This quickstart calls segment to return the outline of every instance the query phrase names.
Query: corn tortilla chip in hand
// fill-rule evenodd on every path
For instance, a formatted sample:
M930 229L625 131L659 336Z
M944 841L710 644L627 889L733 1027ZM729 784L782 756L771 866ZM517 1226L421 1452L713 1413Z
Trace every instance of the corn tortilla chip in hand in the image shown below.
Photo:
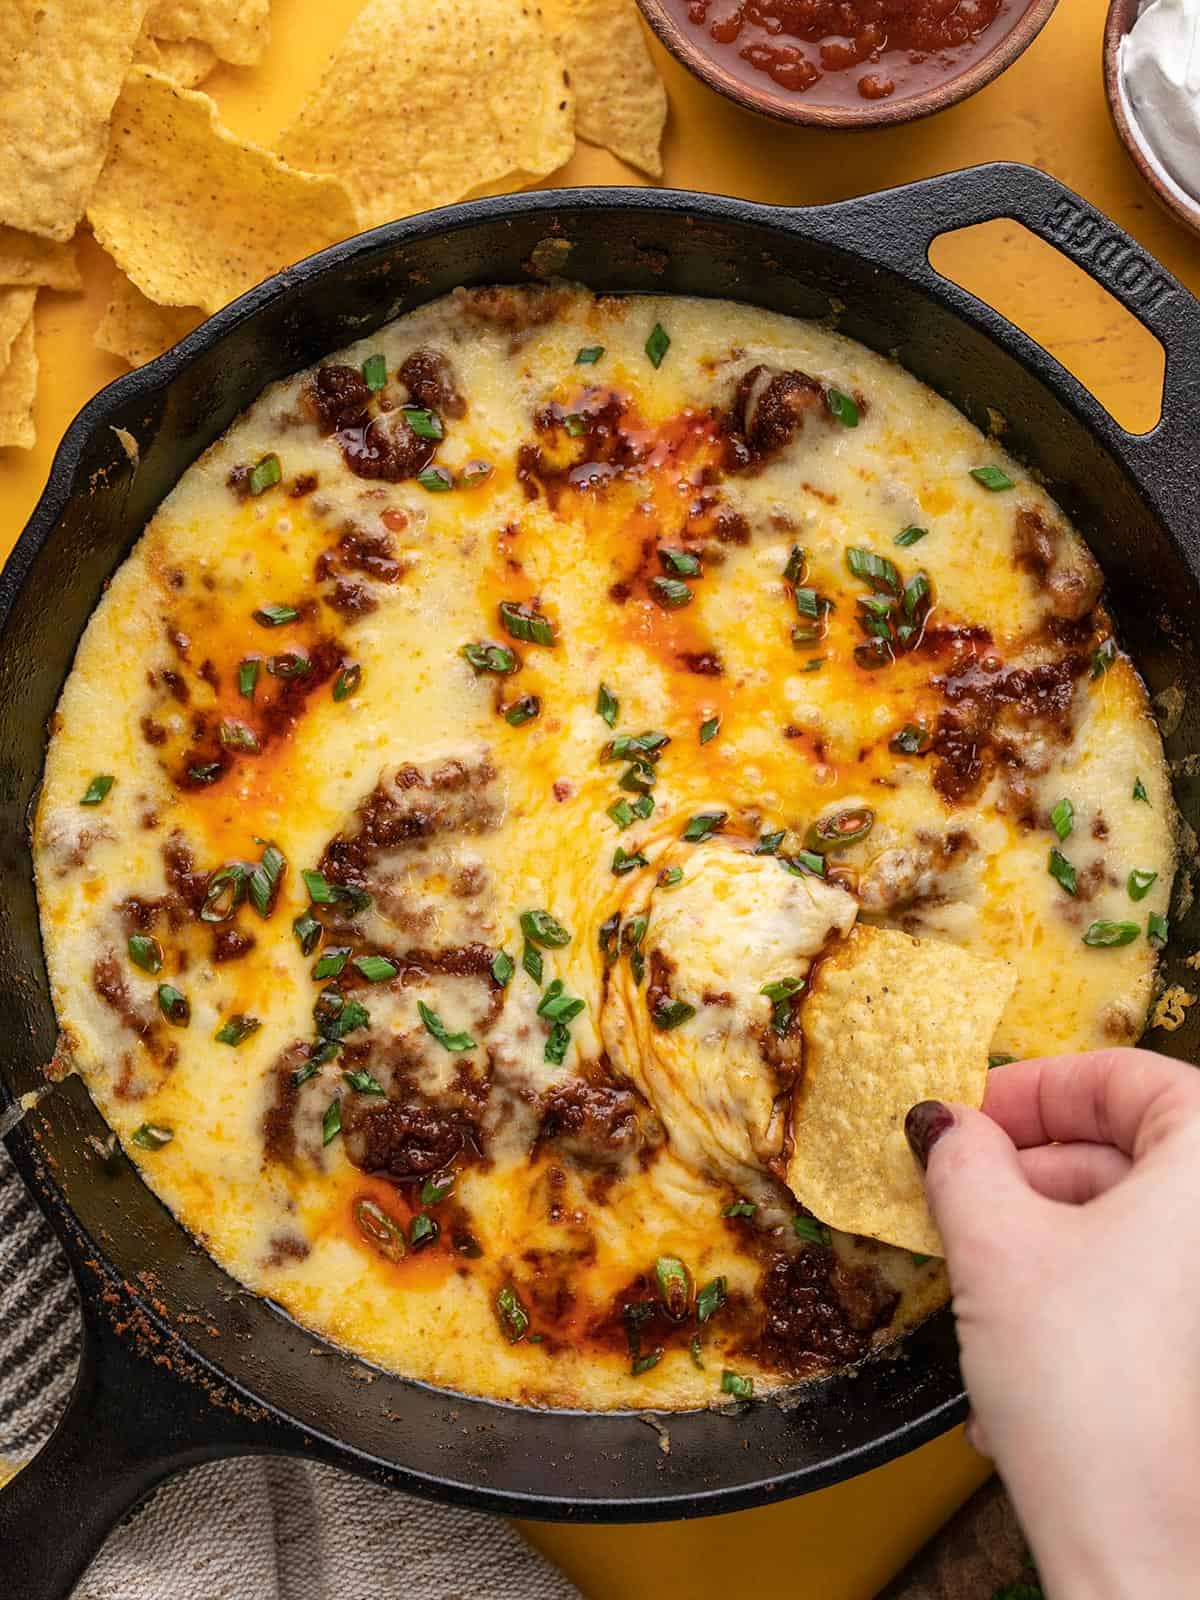
M279 143L284 158L306 171L336 172L350 189L364 228L494 189L540 179L567 161L574 147L573 98L565 70L534 3L523 0L369 0L345 36L326 73Z
M792 1148L786 1179L791 1190L816 1217L839 1231L875 1238L920 1254L943 1255L942 1243L926 1205L923 1178L904 1136L904 1118L913 1103L932 1098L978 1106L983 1101L989 1048L998 1023L1015 986L1015 973L1006 964L977 957L957 946L868 926L857 926L819 967L801 1011L805 1069L793 1101Z
M103 163L109 135L109 120L142 28L148 0L108 0L95 4L79 4L77 0L6 0L0 32L0 223L63 242L72 236Z
M87 210L97 239L144 294L160 305L194 307L212 313L248 288L308 255L355 232L358 225L349 196L337 179L296 171L271 152L238 138L217 121L215 104L205 93L184 89L150 68L132 68L114 113L112 144Z
M615 155L656 179L662 176L661 139L668 109L665 90L654 65L635 0L543 0L543 11L565 61L576 98L576 126L580 137L611 150Z

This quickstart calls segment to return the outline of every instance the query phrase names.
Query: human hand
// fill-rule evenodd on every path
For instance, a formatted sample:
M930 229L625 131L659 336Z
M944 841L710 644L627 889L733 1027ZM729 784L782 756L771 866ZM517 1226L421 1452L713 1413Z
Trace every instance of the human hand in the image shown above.
M926 1173L927 1196L945 1244L964 1375L973 1408L970 1436L997 1464L1031 1543L1046 1592L1056 1600L1194 1600L1200 1591L1200 1070L1144 1050L1116 1049L1091 1054L1012 1063L991 1072L983 1111L924 1101L909 1113L906 1131Z

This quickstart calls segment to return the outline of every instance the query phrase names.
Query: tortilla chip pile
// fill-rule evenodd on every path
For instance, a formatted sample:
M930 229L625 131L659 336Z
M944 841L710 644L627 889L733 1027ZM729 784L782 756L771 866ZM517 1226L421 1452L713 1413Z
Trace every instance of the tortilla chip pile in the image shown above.
M633 0L440 0L367 0L274 150L243 140L221 124L215 102L196 88L220 62L251 68L261 62L270 45L269 0L112 0L86 7L73 0L11 0L0 62L0 446L32 447L37 366L33 318L37 290L73 291L82 287L73 241L81 225L89 227L117 267L111 300L94 336L98 347L137 365L168 349L209 313L286 266L363 229L425 209L542 180L571 158L577 133L657 179L667 104Z
M801 1014L805 1071L793 1105L793 1146L787 1173L788 1186L815 1216L837 1230L878 1239L923 1255L943 1255L942 1243L926 1204L923 1179L906 1140L903 1123L910 1107L925 1098L981 1106L986 1084L990 1043L1017 980L1008 964L979 958L956 946L860 924L820 966Z

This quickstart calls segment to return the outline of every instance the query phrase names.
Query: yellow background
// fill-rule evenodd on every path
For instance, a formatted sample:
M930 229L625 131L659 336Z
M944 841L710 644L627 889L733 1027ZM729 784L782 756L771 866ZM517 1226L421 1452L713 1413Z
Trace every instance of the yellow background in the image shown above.
M1200 241L1160 210L1128 163L1108 122L1099 67L1105 0L1064 0L1038 41L1006 74L967 103L923 123L875 134L829 134L786 129L758 120L707 92L659 51L671 103L665 179L670 185L729 192L780 204L819 204L987 160L1014 159L1045 167L1119 222L1195 291L1200 292ZM749 1594L756 1600L868 1600L984 1476L987 1468L956 1432L877 1472L789 1504L696 1523L596 1529L525 1525L524 1531L560 1563L591 1600L727 1600ZM1162 362L1157 345L1100 290L1016 225L999 223L940 241L936 264L1018 321L1074 371L1127 427L1148 428L1158 416ZM42 370L37 403L38 446L32 451L0 450L0 534L8 551L37 499L59 436L90 394L125 369L93 348L90 335L107 299L108 265L90 241L85 241L86 294L41 293L36 311ZM252 69L220 68L207 83L230 126L268 143L289 119L362 0L273 0L273 45L265 65ZM583 145L555 184L640 182L608 154Z

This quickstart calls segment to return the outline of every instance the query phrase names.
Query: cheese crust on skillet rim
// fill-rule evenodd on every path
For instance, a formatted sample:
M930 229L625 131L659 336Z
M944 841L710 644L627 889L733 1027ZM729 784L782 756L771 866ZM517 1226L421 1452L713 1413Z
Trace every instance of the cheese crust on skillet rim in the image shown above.
M804 1000L820 963L857 925L953 944L1016 978L989 1049L1012 1057L1136 1041L1144 1027L1175 862L1169 778L1142 682L1112 636L1095 561L1047 493L954 409L893 364L826 328L727 302L592 295L567 287L459 291L266 391L181 479L112 581L86 630L54 720L33 839L44 937L63 1050L155 1192L233 1276L367 1361L449 1388L526 1403L594 1408L699 1406L832 1373L894 1339L947 1299L939 1261L823 1227L808 1214L790 1140L791 1104L804 1075Z

